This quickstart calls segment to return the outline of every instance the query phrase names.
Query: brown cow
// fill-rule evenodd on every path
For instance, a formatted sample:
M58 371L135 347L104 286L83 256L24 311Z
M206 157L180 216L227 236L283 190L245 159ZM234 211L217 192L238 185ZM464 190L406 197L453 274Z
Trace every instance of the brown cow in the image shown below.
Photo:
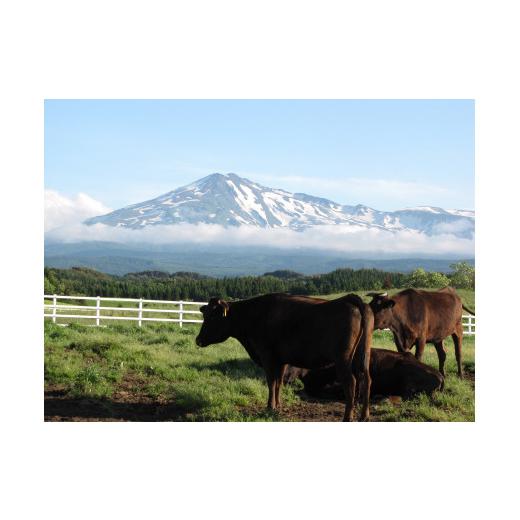
M430 394L443 388L444 378L436 369L419 361L409 352L403 353L372 347L370 360L371 390L372 395L398 396L409 398L420 392ZM305 391L309 396L320 397L329 397L340 399L344 397L343 389L337 379L334 366L310 370L289 366L284 374L284 383L290 383L299 377L303 381Z
M426 343L433 343L437 351L439 362L439 370L444 377L444 365L446 357L446 352L443 341L447 336L451 335L454 342L459 377L462 377L462 371L461 356L463 331L461 319L462 315L462 309L470 310L463 306L460 298L452 287L448 287L435 292L412 289L406 289L389 298L386 293L369 293L373 298L370 305L374 313L374 329L390 329L393 333L395 344L400 352L405 352L416 346L416 358L421 361Z
M196 340L197 345L203 347L224 341L230 337L236 338L244 347L253 361L265 370L269 393L267 407L274 409L280 406L279 394L284 372L287 364L309 368L318 368L334 363L338 377L345 389L346 403L344 421L353 420L356 384L360 384L363 407L360 419L369 420L370 375L369 371L370 351L373 328L373 316L370 307L354 294L326 302L312 298L282 294L268 294L246 300L229 303L214 297L201 310L204 320Z

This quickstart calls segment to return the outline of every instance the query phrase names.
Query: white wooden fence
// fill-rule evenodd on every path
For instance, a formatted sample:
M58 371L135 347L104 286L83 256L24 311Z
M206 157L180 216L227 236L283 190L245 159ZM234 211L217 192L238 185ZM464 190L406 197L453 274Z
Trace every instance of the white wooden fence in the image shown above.
M44 299L52 301L52 303L44 303L44 318L50 318L55 323L61 318L95 320L95 325L99 326L102 320L116 320L137 321L139 326L144 322L168 322L179 323L180 328L185 323L202 323L202 319L195 319L201 316L199 309L206 302L192 302L125 298L70 296L55 295L44 295ZM59 300L79 300L86 301L87 305L60 304ZM134 304L134 306L120 306L102 305L103 302L124 302L129 305ZM159 316L151 316L150 313L159 314ZM88 302L95 302L95 305L89 305ZM153 307L161 304L161 308ZM118 315L114 313L124 313Z
M475 315L471 315L467 314L469 315L462 315L462 317L463 331L464 335L475 335Z
M193 302L123 298L101 297L68 296L58 295L44 295L44 299L53 301L49 304L44 303L44 318L50 318L55 324L60 318L75 319L90 319L95 320L95 325L99 326L101 320L118 320L137 321L139 327L144 322L168 322L179 323L180 328L185 323L202 323L202 319L196 319L202 315L198 309L207 302ZM475 316L463 314L462 319L464 335L475 335ZM57 300L73 300L94 301L96 305L82 305L60 304ZM133 303L138 305L133 307L118 307L101 305L105 302L125 302L129 304ZM170 317L147 316L146 313L178 315L174 318ZM114 312L130 313L130 316L115 316ZM90 314L72 314L64 311L74 311L76 310ZM161 305L161 308L154 308L153 305ZM187 314L189 319L184 319ZM111 311L108 315L105 311Z

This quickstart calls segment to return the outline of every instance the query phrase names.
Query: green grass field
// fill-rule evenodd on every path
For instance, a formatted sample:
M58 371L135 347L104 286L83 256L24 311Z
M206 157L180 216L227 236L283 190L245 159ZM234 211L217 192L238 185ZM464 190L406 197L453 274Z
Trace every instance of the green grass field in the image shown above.
M265 409L267 390L263 371L254 365L241 345L234 339L202 349L196 346L194 340L200 325L186 325L181 329L177 324L147 323L140 328L133 322L109 322L105 328L73 323L66 327L45 320L45 420L142 420L220 421L341 420L343 404L308 399L301 390L301 383L282 388L282 412L270 412ZM474 337L465 336L463 348L464 380L456 378L456 366L451 338L445 341L448 354L446 365L447 377L444 391L430 397L420 395L411 400L394 403L387 399L374 402L371 407L372 419L378 421L474 421L474 376L475 370ZM374 335L374 347L395 349L390 332L377 331ZM437 359L434 347L427 345L424 362L437 367ZM462 295L466 304L473 308L474 297Z

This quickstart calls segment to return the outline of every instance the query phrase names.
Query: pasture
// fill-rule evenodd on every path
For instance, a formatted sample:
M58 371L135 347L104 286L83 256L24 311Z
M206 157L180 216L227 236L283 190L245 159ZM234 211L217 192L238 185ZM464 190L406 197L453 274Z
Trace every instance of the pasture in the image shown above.
M342 420L343 403L310 398L305 395L300 382L282 388L282 412L266 411L267 390L263 370L255 366L241 345L234 339L202 349L196 346L194 340L200 326L196 324L183 326L167 323L146 323L140 328L131 323L109 322L105 328L73 323L63 327L46 320L44 327L45 353L45 419L51 421L330 421ZM447 377L444 391L429 397L422 395L406 401L374 398L371 405L371 421L474 421L475 336L464 336L463 352L464 380L456 378L456 366L451 337L445 342L448 353L446 365ZM391 334L384 331L375 331L373 347L395 349ZM437 368L437 357L434 347L428 344L423 361ZM466 305L474 309L474 295L461 294Z

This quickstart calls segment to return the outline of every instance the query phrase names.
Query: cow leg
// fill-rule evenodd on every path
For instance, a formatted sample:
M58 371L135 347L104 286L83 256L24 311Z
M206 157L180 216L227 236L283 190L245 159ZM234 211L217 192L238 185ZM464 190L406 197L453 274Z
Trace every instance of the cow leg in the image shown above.
M276 375L275 368L272 363L268 363L264 360L262 360L262 365L264 369L266 376L266 380L268 388L268 395L267 408L272 409L276 409L276 401L275 397L276 393Z
M369 412L371 381L369 370L365 369L363 373L363 389L361 393L363 398L362 403L362 409L360 419L362 421L369 421Z
M274 375L266 370L266 376L269 394L268 395L267 408L271 409L275 409L276 407L275 395L276 389L276 381Z
M344 421L352 421L354 417L355 404L356 400L356 386L358 382L354 373L354 357L356 349L357 341L360 331L359 326L351 329L349 333L349 337L346 345L342 345L338 346L336 361L336 368L338 379L342 384L344 388L345 398L345 404Z
M417 339L415 343L416 349L415 356L417 360L421 361L424 352L425 346L426 343L424 339L420 338L418 339Z
M265 371L269 394L268 397L267 407L270 409L276 409L280 399L277 399L277 390L279 393L279 389L285 368L286 365L281 365L277 363L272 359L265 357L261 360Z
M397 348L398 352L406 352L406 350L401 340L400 336L393 331L392 332L394 338L394 342Z
M356 386L356 379L353 374L351 369L347 369L347 374L345 374L344 381L345 397L346 403L343 421L349 422L353 421L354 417L355 404Z
M369 421L369 411L371 384L370 367L371 347L371 338L365 338L366 332L364 332L357 349L354 360L357 396L361 401L362 407L359 421Z
M456 327L455 332L451 335L454 343L455 353L457 363L458 373L459 378L462 378L463 374L462 369L462 345L463 331L462 324L463 323L459 322Z
M275 398L275 402L276 408L280 408L280 390L283 383L283 379L284 375L287 365L283 365L279 368L278 373L276 377Z
M439 370L442 375L445 376L444 367L445 362L446 358L446 350L444 346L443 341L442 341L434 343L438 356L439 362Z
M336 373L338 381L340 382L344 390L345 400L345 409L343 421L352 421L354 413L357 392L356 391L356 384L357 382L352 369L352 360L338 359L336 362Z

